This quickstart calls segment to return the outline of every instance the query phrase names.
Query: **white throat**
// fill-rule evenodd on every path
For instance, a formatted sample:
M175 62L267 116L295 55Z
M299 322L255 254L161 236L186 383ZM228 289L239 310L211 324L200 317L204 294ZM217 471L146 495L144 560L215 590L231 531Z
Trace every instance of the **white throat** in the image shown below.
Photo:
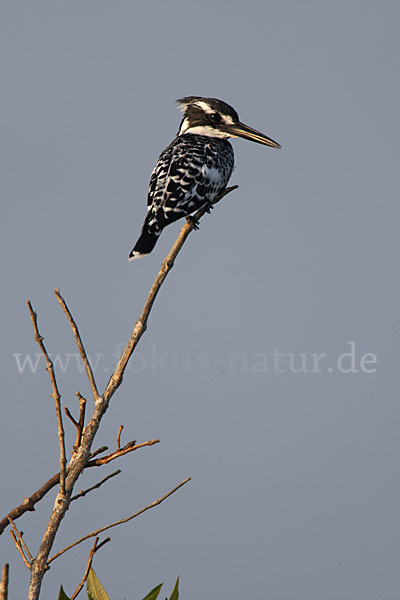
M214 128L208 125L200 126L202 125L194 126L190 126L188 118L185 118L182 123L179 131L177 135L181 135L187 133L206 136L211 137L216 137L222 139L227 139L232 136L227 133Z

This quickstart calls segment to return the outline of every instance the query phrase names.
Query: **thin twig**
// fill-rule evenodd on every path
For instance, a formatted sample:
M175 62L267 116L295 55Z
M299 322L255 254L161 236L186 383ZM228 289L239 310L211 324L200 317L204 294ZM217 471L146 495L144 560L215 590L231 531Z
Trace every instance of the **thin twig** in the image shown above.
M118 387L121 385L126 367L130 358L142 336L145 332L147 328L147 322L152 308L158 293L169 272L174 265L175 260L187 238L197 223L201 218L209 209L210 205L205 205L197 211L193 217L184 224L177 239L171 250L162 263L160 270L153 284L141 314L136 324L129 340L108 383L104 394L104 398L109 401ZM215 199L211 204L213 205L220 201L222 198L237 188L239 186L233 186L228 188Z
M85 490L81 491L77 494L71 497L71 502L85 496L90 492L96 489L97 489L107 481L112 478L121 473L121 472L120 468L105 477L99 481L99 482Z
M107 464L113 460L138 449L147 446L151 446L160 442L159 438L151 440L138 444L133 441L126 444L123 448L103 457L88 461L85 467L92 467Z
M120 450L121 448L120 443L120 439L122 431L124 427L123 425L120 425L117 437L117 449Z
M67 407L64 407L64 411L66 415L70 420L77 429L79 426L79 424L72 415Z
M63 310L66 315L72 329L75 340L81 356L92 391L95 402L99 397L99 395L93 372L84 347L81 339L79 331L74 319L61 294L59 289L55 289L54 294L56 295L57 299Z
M101 447L89 454L89 460L90 460L102 453L108 450L108 446L103 446Z
M90 551L87 564L84 575L82 579L77 588L71 597L71 600L75 600L82 588L88 577L89 573L95 553L111 539L107 537L101 544L97 545L100 538L96 537L93 547Z
M0 600L7 600L8 596L8 592L9 570L9 565L10 564L6 563L3 568L2 573L2 577L0 583Z
M13 539L17 549L23 561L25 566L30 570L31 568L31 564L27 559L24 553L20 542L14 531L11 530L10 533Z
M9 519L12 529L10 532L11 535L26 567L29 569L31 568L32 556L23 539L23 533L19 532L12 520L13 519Z
M81 444L82 434L84 426L85 418L86 403L86 399L78 392L76 392L76 394L79 400L80 406L79 426L77 431L77 435L75 443L75 449L79 448L80 444Z
M25 553L30 563L33 559L33 558L23 538L23 532L18 530L13 521L10 517L9 521L15 534L20 542L21 546Z
M130 516L98 529L91 532L82 537L49 558L48 565L56 559L67 551L86 540L92 537L96 536L104 531L119 525L127 522L139 516L148 510L157 506L192 479L188 477L178 485L163 496L147 506Z
M66 457L64 431L61 408L61 397L57 385L53 363L50 358L44 344L44 338L40 336L37 321L37 314L33 309L30 301L27 301L35 336L35 340L38 344L46 360L46 370L48 371L52 386L53 391L52 396L55 402L58 426L59 449L60 455L60 493L63 498L65 494L66 462Z
M78 595L83 587L84 584L88 576L97 547L97 544L99 539L100 538L96 537L93 546L90 551L86 568L82 579L75 591L71 597L71 600L75 600L75 599Z

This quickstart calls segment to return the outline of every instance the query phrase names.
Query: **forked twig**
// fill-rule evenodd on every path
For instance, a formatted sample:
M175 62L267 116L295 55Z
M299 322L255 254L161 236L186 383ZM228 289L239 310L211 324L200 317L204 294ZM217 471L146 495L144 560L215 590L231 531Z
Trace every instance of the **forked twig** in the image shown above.
M81 441L84 424L86 403L86 399L78 392L75 392L79 400L80 406L80 412L79 421L76 421L67 407L63 408L67 416L73 424L77 430L77 434L75 443L74 448L75 452L79 448Z
M11 519L10 518L10 522L13 530L17 536L20 543L29 561L31 562L33 558L23 538L23 533L21 530L20 533Z
M178 485L163 496L147 506L130 516L98 529L91 532L82 537L49 558L47 562L48 565L60 556L77 545L90 538L96 536L104 531L119 525L127 522L139 516L148 510L157 506L178 490L184 485L191 480L191 477L187 478Z
M85 468L90 467L98 466L106 464L119 457L143 447L147 446L151 446L160 442L159 438L151 440L138 444L136 444L135 441L129 443L119 450L117 450L110 454L93 460L88 461Z
M12 528L11 533L12 537L25 565L30 570L33 558L28 548L23 539L23 532L19 532L12 519L8 518Z
M13 539L17 549L23 561L25 566L30 570L31 568L31 563L27 560L17 536L16 536L15 532L11 530L10 533Z
M80 406L79 426L77 431L77 435L75 443L75 447L76 449L80 447L82 435L85 419L86 404L86 400L79 392L75 392L79 400Z
M106 538L101 544L97 545L100 538L96 537L93 547L90 551L87 564L84 575L82 579L77 588L71 597L71 600L75 600L82 588L88 577L89 573L95 553L102 547L109 542L111 538Z

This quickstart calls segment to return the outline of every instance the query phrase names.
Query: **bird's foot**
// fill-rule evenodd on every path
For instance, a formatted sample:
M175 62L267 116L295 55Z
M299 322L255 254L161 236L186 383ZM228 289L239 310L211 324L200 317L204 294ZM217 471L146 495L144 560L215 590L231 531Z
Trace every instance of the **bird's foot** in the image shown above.
M186 221L192 225L194 230L196 231L200 229L199 228L198 222L193 216L189 215L190 216L186 216Z
M211 203L209 203L206 208L206 211L209 215L211 212L211 211L214 207L215 206Z

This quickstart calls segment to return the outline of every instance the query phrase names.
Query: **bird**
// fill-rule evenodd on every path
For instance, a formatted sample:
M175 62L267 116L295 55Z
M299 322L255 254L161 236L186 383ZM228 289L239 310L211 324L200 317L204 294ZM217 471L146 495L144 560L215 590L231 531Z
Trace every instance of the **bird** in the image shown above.
M196 96L187 96L176 101L183 114L177 135L167 148L160 155L150 178L147 202L147 212L140 236L129 255L129 260L141 259L152 251L161 233L166 226L183 217L190 219L190 215L205 205L210 209L212 203L225 189L232 173L234 165L234 155L232 146L227 139L239 137L275 148L281 148L280 144L258 131L240 122L238 114L235 109L225 102L219 99Z

